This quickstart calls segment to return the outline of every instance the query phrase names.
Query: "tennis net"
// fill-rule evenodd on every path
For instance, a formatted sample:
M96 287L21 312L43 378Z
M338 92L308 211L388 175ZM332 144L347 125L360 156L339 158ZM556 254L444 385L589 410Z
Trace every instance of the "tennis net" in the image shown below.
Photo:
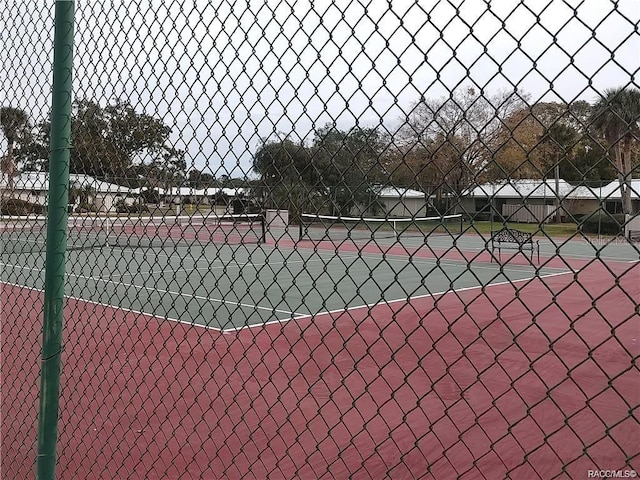
M266 239L264 216L260 214L242 215L209 216L143 217L125 217L77 216L69 217L67 231L67 250L78 250L108 247L137 248L157 248L181 246L205 246L209 244L240 244L263 243ZM44 251L46 247L46 217L41 216L19 217L0 217L0 252L5 253Z
M462 214L433 217L399 218L371 218L347 217L307 214L302 214L300 219L299 240L338 241L350 239L371 240L390 238L398 240L403 238L418 237L425 238L432 235L458 235L462 233L462 226L463 218Z

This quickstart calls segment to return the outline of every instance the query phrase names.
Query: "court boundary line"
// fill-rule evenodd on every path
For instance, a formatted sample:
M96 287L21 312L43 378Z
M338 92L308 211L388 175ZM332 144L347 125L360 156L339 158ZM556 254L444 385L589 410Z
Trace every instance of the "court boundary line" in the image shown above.
M274 320L260 324L250 325L227 329L221 329L222 333L226 334L254 328L263 327L270 325L287 323L291 321L297 321L340 313L345 313L366 308L371 309L375 308L381 305L390 305L401 302L409 302L426 298L433 298L442 297L448 294L460 292L469 291L497 286L511 285L517 283L529 282L536 279L549 278L563 275L576 274L577 272L573 270L567 270L567 271L544 275L538 275L531 277L511 281L507 280L486 285L478 285L457 289L425 294L412 297L401 298L387 301L381 301L374 303L359 305L332 310L323 311L313 314L309 314L299 317L295 317L279 320Z
M189 268L185 267L177 268L170 271L173 273L181 273L195 271L207 271L231 269L253 268L256 269L271 265L276 265L301 264L320 262L321 258L314 260L295 260L288 262L283 261L258 263L254 262L248 262L232 264L223 264L219 266L199 267ZM162 274L167 273L164 271L152 270L150 271L144 271L133 273L126 273L118 274L115 278L121 278L127 276L133 277L137 275Z
M285 314L291 316L281 319L271 320L267 322L226 329L222 327L212 327L208 325L174 319L172 321L188 324L201 325L206 328L212 328L223 332L263 325L307 318L315 315L306 313L285 310L223 299L163 289L110 279L66 272L66 275L95 282L130 287L134 289L161 293L170 295L174 297L187 297L222 304L235 305L239 307ZM246 262L238 265L229 265L233 268L259 268L271 263L255 264L251 262ZM280 261L273 263L280 266L289 263L298 263L321 262L323 258L317 259L294 260L290 262ZM391 254L380 256L376 254L369 257L382 260L389 256L388 260L405 261L400 255ZM0 262L1 265L22 270L42 271L42 269L11 264ZM417 258L419 264L436 265L442 265L443 263L430 258ZM152 271L148 272L139 272L135 274L125 273L118 275L118 279L125 277L134 277L139 274L145 274L164 273L164 271ZM482 268L493 270L499 270L501 274L506 270L504 266L495 265L497 267L487 266ZM463 262L447 261L446 266L455 267L464 266ZM367 256L350 254L348 258L367 260ZM522 272L525 266L517 265L521 268L508 268L515 272ZM181 268L177 270L183 273L192 271L194 269ZM225 269L227 265L215 267L215 269ZM158 315L159 317L168 319L172 317ZM404 299L394 299L389 302L396 302ZM125 308L117 306L110 305L115 308ZM341 312L344 309L336 309ZM410 265L415 262L409 261ZM326 313L321 312L318 316ZM331 259L336 258L332 255ZM109 305L97 302L103 305ZM432 295L437 295L441 292Z
M203 328L209 330L213 330L221 332L221 329L209 326L177 319L171 317L149 313L132 309L126 307L116 306L104 303L77 297L70 295L64 295L65 299L73 300L79 302L99 306L103 308L109 308L116 311L120 310L126 313L130 313L139 316L149 317L160 321L164 320L194 327ZM37 292L44 294L44 289L17 284L10 282L0 281L0 285L7 285L15 288L19 288Z
M92 281L96 283L104 283L134 288L140 290L163 293L176 297L186 297L223 304L228 304L235 305L242 308L250 308L256 310L263 310L280 313L293 316L289 318L307 315L299 312L293 312L286 310L282 310L251 304L247 304L240 302L236 302L229 300L206 297L198 295L180 292L175 292L168 290L143 286L135 284L111 280L98 277L94 277L66 272L65 275ZM0 263L0 265L8 266L14 268L36 271L43 271L43 269ZM201 325L194 322L183 322L188 324ZM224 328L216 328L216 329L223 332ZM114 308L122 308L117 306L111 306ZM172 318L168 317L160 315L163 318ZM34 287L29 287L25 286L25 288L36 288ZM204 325L208 328L215 328ZM65 297L72 298L70 295Z
M441 260L436 257L420 256L411 255L407 256L395 253L381 252L377 253L369 252L362 252L359 255L351 252L345 256L341 254L339 258L371 260L388 260L419 265L441 265L455 267L464 267L468 268L469 261L465 259L449 259ZM257 263L258 262L246 262L234 265L228 264L212 267L217 270L227 268L241 268L245 267L257 269L269 265L304 264L331 260L337 257L334 253L329 257L321 254L325 252L321 250L316 252L320 258L316 259L309 257L303 260L282 261ZM534 265L519 265L515 264L508 266L501 264L494 264L482 262L480 265L475 264L474 268L489 270L494 270L520 272L532 269L541 268ZM542 268L549 270L563 270L565 268L542 265ZM187 269L181 267L178 271L196 270L200 271L204 268ZM134 276L129 273L125 273L118 276L120 277L129 276ZM173 257L166 255L157 255L169 258ZM276 251L274 247L270 252ZM156 273L155 271L144 273Z
M288 317L272 320L266 322L227 328L221 326L216 327L191 321L180 320L164 315L160 315L104 303L68 295L64 297L80 301L153 317L187 325L196 326L225 333L237 332L242 330L301 320L366 308L373 308L380 305L390 305L400 302L408 302L425 298L442 296L448 293L458 292L513 283L519 283L533 280L537 278L546 278L576 272L570 269L566 271L543 275L539 275L511 281L507 280L486 285L478 285L452 290L448 290L420 295L413 297L404 297L385 301L381 301L319 312L314 314L310 313L295 312L239 302L168 290L144 286L131 283L67 272L65 275L92 281L96 283L103 283L133 288L140 290L164 293L176 297L187 297L222 304L229 304L244 308L269 311L289 315ZM42 269L16 265L0 262L0 264L8 267L36 271L42 271ZM6 284L21 288L33 289L37 291L45 291L36 287L32 287L0 281ZM350 258L358 259L363 257L351 254ZM424 259L428 261L432 259Z
M453 246L449 242L445 243L442 242L438 245L436 240L436 244L384 242L375 243L381 250L381 254L384 254L383 248L389 248L397 246L407 249L414 249L411 251L407 251L408 255L414 253L424 246L428 246L431 251L442 251L447 254L450 251L456 251L462 254L466 253L474 255L492 251L485 246L467 245L463 247L457 244ZM591 254L583 253L558 253L541 250L541 258L547 261L556 257L569 260L574 260L579 261L597 258L606 262L621 263L626 263L630 260L625 257L616 256L616 254L595 256L611 244L607 244L605 247L598 249ZM582 243L579 239L572 240L558 244L548 241L549 236L541 239L541 247L545 245L556 248L570 246L570 242L577 243ZM329 240L302 240L315 245L322 242L329 242ZM367 246L359 243L352 242L353 245L361 249ZM332 242L338 251L343 242L338 243ZM292 248L297 248L298 241ZM447 238L445 235L441 238ZM486 244L490 239L488 237Z

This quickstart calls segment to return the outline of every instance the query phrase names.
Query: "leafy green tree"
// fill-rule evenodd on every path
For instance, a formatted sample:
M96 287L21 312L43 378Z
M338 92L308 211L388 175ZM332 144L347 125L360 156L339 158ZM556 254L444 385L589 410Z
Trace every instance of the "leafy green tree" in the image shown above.
M14 178L17 172L15 154L14 149L17 142L25 143L28 139L30 126L29 121L29 116L24 110L9 106L4 106L0 108L0 128L7 141L7 150L4 156L0 157L0 171L7 176L9 190L13 192L14 186Z
M494 155L491 163L487 169L489 180L508 178L523 179L540 179L553 174L555 164L561 159L568 160L583 131L582 121L572 116L570 105L554 102L544 102L521 108L505 118L494 142Z
M389 181L382 160L383 144L380 133L374 128L355 127L348 131L342 131L329 124L316 132L312 147L312 159L316 169L319 173L321 184L318 190L327 196L327 207L331 214L349 215L356 204L368 209L377 207L370 203L375 196L373 186Z
M97 191L89 184L82 184L77 181L71 181L69 185L69 199L68 197L69 204L73 205L78 201L80 209L92 210L91 201L92 197L94 197Z
M188 172L187 177L187 182L191 187L200 189L201 188L215 187L217 184L215 176L210 173L203 170L192 169Z
M556 164L558 164L560 178L577 183L594 182L612 180L615 176L612 164L603 157L603 149L588 131L592 108L587 102L577 101L570 104L554 102L543 102L528 106L515 112L504 120L502 128L496 138L493 158L486 168L488 180L507 178L553 178Z
M318 178L318 173L311 161L311 156L308 148L302 143L296 143L288 139L270 142L264 141L255 154L253 160L253 168L260 176L260 181L258 187L252 189L255 201L263 208L289 209L291 219L295 221L298 215L306 210L315 195Z
M571 126L557 122L552 124L549 128L545 129L539 140L536 150L540 151L542 175L546 178L565 178L561 176L561 172L565 170L565 165L574 163L573 162L576 151L576 146L579 140L579 132Z
M613 156L621 192L623 213L632 214L631 191L631 182L634 163L634 145L637 145L640 132L640 91L634 88L626 87L620 87L606 90L603 97L595 103L592 116L592 127L603 136Z
M297 182L302 181L309 185L313 185L316 181L318 177L317 172L311 163L310 153L306 146L302 143L296 143L288 139L271 142L263 141L263 143L258 149L253 159L253 169L260 174L263 183L267 186L275 186L284 181Z
M576 184L585 184L592 186L599 187L609 183L611 180L616 178L616 167L606 154L606 149L598 142L587 136L583 136L573 149L573 153L569 159L560 163L560 177L569 182Z
M138 113L129 102L117 100L103 107L95 101L85 99L74 102L72 113L71 135L73 147L71 151L70 173L82 173L108 180L121 179L133 171L135 166L153 161L159 156L163 156L172 149L168 139L172 129L159 119L145 113ZM42 122L39 126L39 133L28 150L31 163L35 163L35 158L39 160L41 168L47 169L46 157L49 141L50 122Z
M156 189L161 188L168 190L172 187L184 185L186 182L186 167L185 152L181 150L170 147L164 147L161 151L155 152L157 154L150 161L135 166L129 169L126 178L114 178L119 184L126 184L131 187L145 187L148 189Z
M289 214L289 220L295 223L298 222L301 214L318 211L322 198L317 192L311 191L309 187L303 183L284 180L275 186L270 188L265 191L264 187L260 187L255 191L259 196L262 191L262 199L258 198L258 204L265 208L270 208L288 210Z
M615 168L612 163L607 160L605 149L585 133L584 127L581 131L568 123L556 122L544 132L537 150L541 151L544 158L543 162L544 176L549 178L555 175L554 168L557 164L559 178L577 184L584 183L592 185L607 183L615 177Z

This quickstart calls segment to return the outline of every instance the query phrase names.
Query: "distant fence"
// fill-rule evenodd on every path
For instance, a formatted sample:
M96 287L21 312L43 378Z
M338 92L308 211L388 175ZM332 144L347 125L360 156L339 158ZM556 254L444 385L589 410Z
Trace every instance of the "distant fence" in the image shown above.
M527 223L547 223L554 220L556 210L558 209L552 205L519 204L519 205L506 204L502 206L502 215L507 221Z

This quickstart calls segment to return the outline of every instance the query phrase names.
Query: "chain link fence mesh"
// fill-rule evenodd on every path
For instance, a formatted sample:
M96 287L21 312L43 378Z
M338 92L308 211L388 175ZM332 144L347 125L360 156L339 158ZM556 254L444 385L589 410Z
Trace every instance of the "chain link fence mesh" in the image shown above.
M97 0L76 3L68 235L56 478L455 478L568 479L634 475L639 471L640 208L638 51L640 14L636 0L369 2L106 2ZM2 374L2 478L33 478L36 465L51 93L53 8L48 2L8 2L3 17L0 85Z

